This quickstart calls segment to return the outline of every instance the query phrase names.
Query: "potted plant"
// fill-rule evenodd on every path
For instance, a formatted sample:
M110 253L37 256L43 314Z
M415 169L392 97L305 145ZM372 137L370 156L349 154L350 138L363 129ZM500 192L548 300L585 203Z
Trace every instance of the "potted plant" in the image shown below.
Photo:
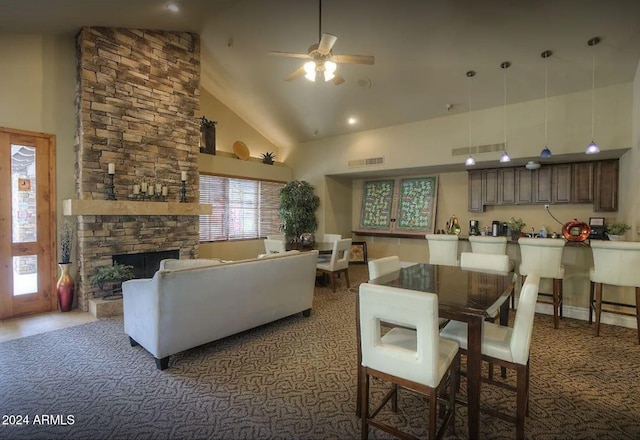
M64 218L60 234L60 260L58 264L61 273L56 285L56 292L60 309L63 312L70 311L72 307L75 289L75 283L69 272L71 265L70 257L73 241L74 229L73 224L70 219Z
M623 222L615 222L607 226L607 233L609 240L614 241L623 241L624 237L623 237L626 232L630 230L630 226Z
M509 230L511 231L512 239L512 240L517 241L520 236L522 230L526 225L526 224L521 218L517 218L511 217L511 218L508 222Z
M317 221L315 212L319 206L319 198L314 192L314 187L307 182L298 180L287 183L280 191L279 196L280 200L279 215L283 223L283 231L287 237L299 243L302 234L313 234L317 228Z
M90 276L88 280L91 286L96 287L107 293L102 299L116 299L121 297L120 293L122 282L126 281L134 277L133 266L115 263L111 266L101 266L97 268L95 273Z
M262 162L265 164L273 165L274 164L274 160L276 156L273 152L265 152L267 153L262 153L261 158L262 156Z

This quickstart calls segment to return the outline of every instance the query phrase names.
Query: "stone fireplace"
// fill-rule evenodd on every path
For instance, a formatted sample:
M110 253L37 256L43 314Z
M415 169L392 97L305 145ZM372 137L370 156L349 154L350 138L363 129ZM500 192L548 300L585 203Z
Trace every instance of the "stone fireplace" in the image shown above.
M80 211L77 215L77 248L78 272L76 287L79 308L87 311L96 290L87 281L99 266L112 265L112 256L176 250L180 258L196 257L198 252L198 212L185 212L173 216L179 199L182 170L187 172L188 202L198 202L198 183L199 127L195 112L199 109L200 43L198 35L192 33L94 27L84 27L76 37L78 70L77 97L77 124L75 176L77 202L91 201L102 209ZM142 202L128 201L133 185L142 181L168 186L168 200L160 202ZM107 201L108 163L115 163L114 185L117 202ZM149 210L134 208L153 205ZM167 209L153 208L163 204Z

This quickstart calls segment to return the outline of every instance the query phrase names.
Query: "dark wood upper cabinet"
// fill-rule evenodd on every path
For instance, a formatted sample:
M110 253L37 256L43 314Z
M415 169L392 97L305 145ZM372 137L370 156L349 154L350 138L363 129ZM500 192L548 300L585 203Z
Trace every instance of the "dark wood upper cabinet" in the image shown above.
M619 160L612 160L600 161L596 163L595 173L594 198L594 211L604 211L609 212L618 210L618 196L619 174Z
M515 168L507 168L503 169L499 169L498 174L498 204L502 205L513 204L515 203L516 184L515 175Z
M468 211L473 212L484 212L484 205L482 201L482 170L473 170L468 172Z
M533 203L533 171L523 168L515 168L515 204L529 204Z
M498 169L489 169L487 170L482 170L482 184L483 204L488 205L494 205L498 204Z
M571 164L557 164L551 166L552 170L552 203L569 203L571 202L572 166Z
M593 203L594 199L594 162L584 162L580 163L574 163L572 173L572 203Z
M534 171L532 180L533 186L533 195L534 203L552 203L552 170L551 166L546 166Z

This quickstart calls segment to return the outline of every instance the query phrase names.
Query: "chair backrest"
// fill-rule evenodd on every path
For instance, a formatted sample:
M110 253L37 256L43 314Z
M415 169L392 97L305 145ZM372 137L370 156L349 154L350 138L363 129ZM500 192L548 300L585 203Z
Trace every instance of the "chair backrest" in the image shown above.
M374 279L401 269L401 264L398 256L390 256L368 261L369 277L370 280Z
M507 246L507 237L479 236L469 236L469 240L473 253L492 254L497 254L502 255L506 254Z
M429 252L429 263L434 264L454 266L458 266L458 235L440 234L426 234L425 236L428 242Z
M523 365L526 365L529 357L535 311L538 294L540 278L538 274L534 272L528 275L525 282L522 287L520 295L510 342L510 346L513 362Z
M334 242L343 238L341 234L325 234L324 233L322 242Z
M276 234L272 235L268 235L267 234L266 239L273 240L279 240L285 242L286 242L286 238L284 234Z
M278 253L282 253L286 252L286 247L285 242L281 240L266 239L264 240L265 252L267 254Z
M640 287L640 242L600 241L592 240L590 244L593 255L594 267L591 271L590 276L591 281L596 282L619 286L625 286Z
M564 273L561 262L563 250L565 243L565 239L526 238L520 238L518 241L521 253L521 263L519 269L520 275L527 275L535 271L541 278L564 278Z
M464 269L486 272L486 273L507 274L510 272L510 265L509 258L505 253L505 255L463 252L460 258L460 266Z
M349 264L350 248L352 243L352 239L350 238L348 239L341 239L334 242L331 257L329 261L329 270L334 271L348 268Z
M359 289L360 333L362 358L362 365L396 376L435 387L438 379L439 341L438 314L438 296L432 293L420 292L386 286L363 283ZM416 329L417 343L413 350L381 342L380 322L397 322L407 327Z

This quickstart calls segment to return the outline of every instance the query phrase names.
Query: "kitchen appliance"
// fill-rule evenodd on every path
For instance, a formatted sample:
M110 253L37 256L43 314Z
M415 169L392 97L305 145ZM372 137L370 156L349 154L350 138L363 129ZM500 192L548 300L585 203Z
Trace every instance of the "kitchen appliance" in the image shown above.
M607 240L605 220L604 217L589 217L589 225L591 229L589 237L592 240Z
M500 222L496 220L495 220L493 221L492 222L492 236L496 237L500 235Z
M480 231L479 222L478 220L470 220L469 223L469 235L474 236L480 235Z

